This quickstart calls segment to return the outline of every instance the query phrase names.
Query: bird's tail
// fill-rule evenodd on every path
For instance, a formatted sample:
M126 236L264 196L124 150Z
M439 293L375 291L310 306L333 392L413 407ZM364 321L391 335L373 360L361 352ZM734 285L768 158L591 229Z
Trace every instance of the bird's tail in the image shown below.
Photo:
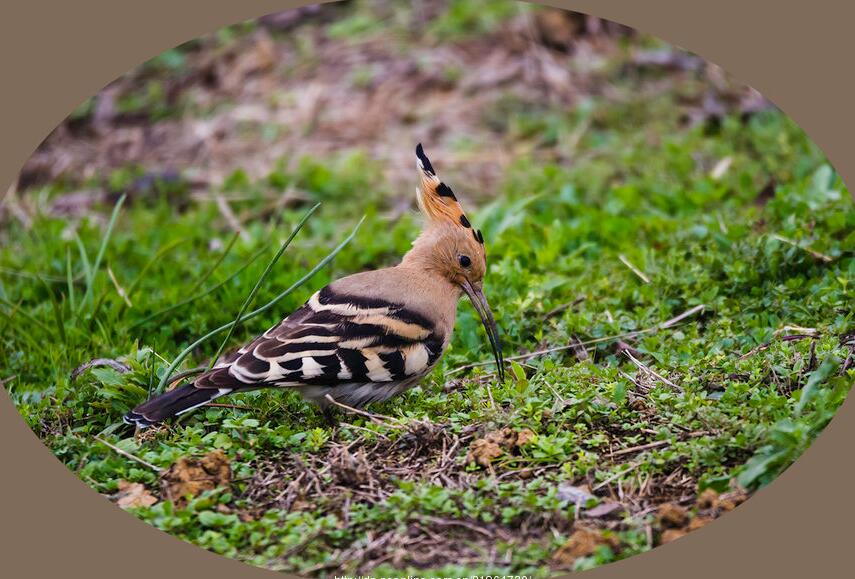
M144 428L160 422L166 419L194 409L230 392L229 388L200 388L192 384L185 384L151 399L137 406L123 417L124 422Z

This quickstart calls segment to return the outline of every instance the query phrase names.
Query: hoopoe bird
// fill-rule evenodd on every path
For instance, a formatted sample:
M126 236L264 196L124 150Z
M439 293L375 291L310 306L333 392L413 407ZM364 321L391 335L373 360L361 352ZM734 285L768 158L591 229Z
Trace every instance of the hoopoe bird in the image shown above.
M357 408L388 399L415 385L436 366L452 337L459 299L466 293L484 326L498 369L499 380L504 380L504 362L496 322L483 290L486 261L483 234L471 225L451 188L438 178L420 143L416 149L418 176L417 201L426 221L424 228L397 266L345 276L322 288L292 314L188 384L182 385L144 402L125 415L124 421L143 428L192 410L222 396L265 387L295 388L307 399L319 405L329 419L329 396L336 402Z

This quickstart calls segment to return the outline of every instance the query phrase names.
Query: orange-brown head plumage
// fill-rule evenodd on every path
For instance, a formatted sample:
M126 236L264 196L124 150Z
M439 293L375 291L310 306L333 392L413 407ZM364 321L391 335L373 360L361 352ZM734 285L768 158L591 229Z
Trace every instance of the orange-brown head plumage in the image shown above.
M473 228L451 188L439 179L420 143L416 148L417 166L419 181L417 192L418 204L426 220L422 233L414 243L414 248L405 259L417 259L424 268L439 273L458 286L465 280L480 285L486 272L486 255L483 237L480 231Z
M497 328L483 290L483 279L486 272L486 254L482 232L474 228L464 212L456 196L450 187L439 179L421 144L416 147L417 167L420 181L417 190L418 204L426 220L422 233L413 243L413 248L404 257L402 264L406 267L415 267L440 276L450 283L450 287L467 294L480 317L490 340L497 362L499 374L503 376L503 364Z

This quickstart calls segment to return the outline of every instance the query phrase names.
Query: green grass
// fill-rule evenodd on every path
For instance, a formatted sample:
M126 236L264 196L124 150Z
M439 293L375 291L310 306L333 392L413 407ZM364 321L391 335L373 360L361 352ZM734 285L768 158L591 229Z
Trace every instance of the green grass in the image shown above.
M327 428L319 413L292 392L257 391L228 399L242 408L205 408L151 437L136 440L120 418L159 384L172 360L199 336L233 321L242 307L256 308L298 281L367 215L359 234L325 268L274 307L235 329L228 346L236 346L275 323L325 283L348 273L394 264L417 233L418 218L410 212L391 222L384 217L391 192L362 150L282 165L257 183L238 171L223 189L243 196L233 207L247 216L245 237L235 239L212 203L191 203L180 213L171 202L177 191L161 190L156 201L126 199L111 231L107 226L115 201L77 223L41 214L29 229L13 221L0 235L0 377L23 417L55 455L98 493L114 493L120 478L158 488L157 473L95 441L96 435L162 469L181 457L223 448L235 471L233 488L203 495L181 508L164 501L133 514L165 531L221 554L269 568L311 573L359 571L334 557L380 533L407 529L426 516L472 522L506 530L511 539L498 541L496 566L441 562L432 570L445 576L507 573L546 576L549 558L571 532L575 506L557 495L560 484L589 485L602 502L620 486L630 497L649 478L656 503L675 499L665 480L675 471L690 496L708 487L724 490L734 479L750 490L769 483L800 455L832 417L852 386L855 370L840 370L848 351L839 337L855 329L855 213L848 189L799 127L775 110L752 116L747 122L728 115L717 129L681 125L675 94L616 103L597 96L571 113L557 108L536 116L514 101L482 112L501 134L557 150L575 141L573 162L549 163L536 153L522 154L481 206L467 212L486 237L489 267L485 287L503 334L506 357L568 345L572 336L591 344L585 361L568 349L517 361L504 384L497 384L489 364L451 375L455 368L490 358L480 323L469 305L461 302L454 339L439 368L418 387L373 409L414 428L422 419L459 438L506 427L533 430L533 441L493 462L494 474L465 463L467 443L456 450L451 471L474 482L460 486L388 478L389 496L382 504L353 499L345 520L339 497L315 497L300 509L271 508L256 514L248 491L265 460L323 463L336 443L386 444L407 439L406 429L375 425L358 416L345 419L367 430ZM252 304L243 304L275 252L311 204L269 215L257 209L291 183L322 204L271 270ZM575 563L580 570L647 550L645 527L655 515L625 516L612 530L619 548L604 547ZM128 374L96 367L71 382L72 369L95 357L120 358L132 369ZM194 349L179 369L204 366L217 350L222 334ZM623 336L637 358L679 388L651 377L620 352L611 336ZM428 573L405 559L399 568L387 560L373 574ZM646 331L701 304L703 310L664 330ZM369 33L358 21L339 25L336 35ZM60 196L68 185L55 183L27 195ZM466 198L466 185L438 166L445 179ZM757 196L770 180L776 183L774 197L761 203ZM711 168L728 156L732 161L724 175L712 177ZM120 183L137 170L127 167L108 180ZM439 21L438 29L454 33L454 22ZM621 260L621 256L650 280L646 283ZM804 339L782 340L787 334L811 334ZM649 443L647 450L611 454Z

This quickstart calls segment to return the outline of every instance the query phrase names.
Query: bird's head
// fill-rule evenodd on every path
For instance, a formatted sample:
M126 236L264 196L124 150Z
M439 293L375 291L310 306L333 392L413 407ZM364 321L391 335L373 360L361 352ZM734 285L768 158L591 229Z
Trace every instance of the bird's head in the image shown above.
M417 195L419 207L426 218L426 224L420 236L415 240L413 249L404 257L404 262L423 268L443 277L469 297L485 328L497 364L500 380L504 379L503 357L496 322L483 291L483 279L486 272L486 255L483 235L470 223L451 188L437 177L435 171L420 144L416 148L417 167L419 176Z

